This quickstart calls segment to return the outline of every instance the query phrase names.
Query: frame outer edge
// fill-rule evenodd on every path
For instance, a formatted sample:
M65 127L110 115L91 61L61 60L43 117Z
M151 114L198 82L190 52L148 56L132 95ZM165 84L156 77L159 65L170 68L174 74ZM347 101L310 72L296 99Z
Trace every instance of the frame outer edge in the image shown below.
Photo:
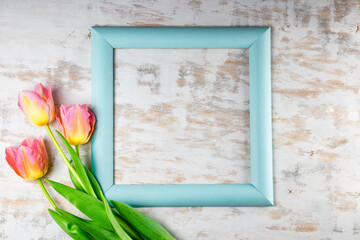
M100 184L105 192L113 183L113 112L113 48L93 27L91 30L91 72L92 76L91 87L91 106L96 118L96 130L92 139L91 157L92 161L92 169Z
M109 199L113 199L121 201L134 207L165 207L204 206L268 206L270 205L268 201L259 190L255 188L252 184L176 184L178 185L171 184L167 185L151 185L151 189L146 185L112 185L105 194Z
M167 36L163 31L173 33L174 30L180 38L176 41L164 47L158 42L146 46L145 48L196 48L210 48L218 45L217 41L205 46L197 45L193 46L181 42L182 33L189 31L185 28L153 28L93 27L91 31L92 71L92 108L97 118L97 126L92 141L92 170L99 181L107 197L114 200L122 201L136 207L168 206L273 206L272 139L271 94L271 60L270 27L260 27L246 28L245 32L241 27L237 30L233 28L231 30L234 37L230 43L225 43L222 48L236 48L240 46L249 46L250 78L250 125L251 153L251 184L210 184L148 185L114 185L113 136L113 48L121 48L120 44L124 44L122 48L139 48L144 40L138 41L142 33L155 30L162 32L162 36ZM250 43L247 35L242 40L240 33L246 33L250 30L252 35L251 39L256 42ZM127 35L128 31L137 36L136 41ZM211 28L197 28L202 31L208 30L212 32ZM199 40L198 45L206 41ZM219 35L218 40L225 36ZM236 45L234 41L241 41ZM191 28L192 32L196 28Z
M264 196L272 206L274 201L273 192L273 161L272 138L272 113L271 104L272 100L271 95L271 41L270 26L256 41L250 48L249 52L250 70L249 68L250 80L250 128L251 150L251 182Z
M258 36L262 34L266 28L262 27L94 27L109 44L115 48L249 48L258 37Z

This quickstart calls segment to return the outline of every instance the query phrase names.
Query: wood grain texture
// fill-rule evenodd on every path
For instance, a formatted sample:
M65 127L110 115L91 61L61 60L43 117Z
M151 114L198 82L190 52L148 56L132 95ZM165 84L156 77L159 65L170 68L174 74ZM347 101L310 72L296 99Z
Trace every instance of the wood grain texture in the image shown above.
M272 26L273 129L275 192L275 207L263 208L256 207L182 208L146 208L141 210L163 223L178 239L360 239L360 206L359 147L360 141L359 127L360 115L359 79L360 73L360 4L358 0L312 1L308 0L236 1L223 0L211 1L194 0L169 2L164 0L138 1L20 1L0 0L0 7L0 148L18 144L26 137L46 136L46 130L35 127L27 121L16 105L17 93L20 89L30 89L38 82L53 85L55 102L67 104L82 103L90 104L90 47L89 30L92 25L108 26ZM0 165L0 239L68 239L47 214L46 208L50 207L35 182L26 182L18 178L6 164L2 149ZM46 137L52 167L47 177L54 180L69 182L64 164ZM171 78L174 84L184 84L183 89L191 89L187 84L193 83L201 70L192 69L188 63L182 71L191 75L175 76L182 68L173 61L169 61L170 67L175 69ZM126 66L128 70L140 68L140 72L134 72L145 79L141 86L149 92L157 90L157 84L150 81L152 76L146 65L141 69L141 64L153 62L139 58L134 66ZM213 62L210 50L204 58L196 58L197 64L207 69L204 59L210 59L208 64L224 64ZM85 160L90 158L90 144L81 149ZM69 204L51 191L61 206L69 210ZM230 76L233 68L231 65L222 69L224 76ZM166 111L164 105L152 111ZM168 178L163 181L172 181L176 178ZM161 117L170 117L162 112ZM162 85L158 89L161 96ZM160 69L160 75L166 73ZM151 120L148 124L157 124ZM127 134L134 133L127 129ZM129 108L119 108L125 111Z
M248 49L184 49L180 50L168 49L116 49L115 54L115 114L114 118L115 126L115 184L141 184L234 183L250 183L249 109L249 56Z

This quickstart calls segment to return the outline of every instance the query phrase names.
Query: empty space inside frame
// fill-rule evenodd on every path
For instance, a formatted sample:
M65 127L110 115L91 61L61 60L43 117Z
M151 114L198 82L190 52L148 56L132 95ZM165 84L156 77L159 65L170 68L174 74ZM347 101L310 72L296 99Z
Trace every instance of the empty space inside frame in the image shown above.
M114 184L215 184L250 183L249 91L249 49L114 49Z

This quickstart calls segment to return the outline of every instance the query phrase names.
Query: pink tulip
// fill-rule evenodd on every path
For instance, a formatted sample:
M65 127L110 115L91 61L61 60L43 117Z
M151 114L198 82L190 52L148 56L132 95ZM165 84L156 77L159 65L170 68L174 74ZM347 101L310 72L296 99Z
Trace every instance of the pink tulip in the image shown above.
M86 143L90 138L94 130L95 121L95 115L88 109L86 105L78 105L78 104L71 107L68 107L64 105L61 105L57 115L57 122L59 130L71 145L80 145Z
M20 144L19 148L11 147L7 147L5 150L6 160L10 166L16 173L16 174L25 179L31 180L41 178L47 173L49 164L48 163L48 158L45 146L42 138L38 139L27 138Z
M39 83L35 87L34 91L21 91L18 96L18 105L22 111L30 120L30 121L39 126L43 126L47 124L52 122L55 118L56 112L53 99L50 85L47 90L43 85Z

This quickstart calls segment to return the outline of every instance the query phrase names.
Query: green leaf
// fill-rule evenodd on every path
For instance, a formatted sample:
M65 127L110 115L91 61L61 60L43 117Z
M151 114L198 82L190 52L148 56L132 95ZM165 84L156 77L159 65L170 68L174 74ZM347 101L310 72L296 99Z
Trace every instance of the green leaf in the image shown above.
M96 239L102 240L105 239L120 239L114 232L107 230L92 222L84 219L82 219L72 214L60 209L56 210L63 216L69 220L73 222L81 228L89 233Z
M117 221L125 231L132 239L137 240L144 240L144 238L130 225L125 220L120 217L116 211L112 209L113 212Z
M71 203L79 210L88 217L96 222L101 226L109 230L113 230L112 226L109 220L105 211L103 203L99 200L86 193L82 192L78 190L62 184L47 179L46 181L61 195Z
M127 204L115 201L111 201L115 208L126 221L130 224L146 239L153 240L153 239L160 240L176 240L167 230L154 220L135 209L128 205Z
M50 180L46 180L56 191L71 203L79 210L84 214L94 221L94 223L104 228L109 230L113 230L112 224L109 220L106 212L104 206L103 202L93 197L88 194L81 191L59 183ZM140 240L142 239L136 231L127 223L118 216L116 214L116 218L119 223L124 229L133 239Z
M93 189L92 188L84 167L84 166L79 158L79 157L75 151L63 136L60 132L56 130L57 133L65 146L68 150L74 163L75 168L77 173L78 174L83 186L87 193L91 194L92 196L96 197L96 195Z
M89 179L93 189L98 199L101 200L102 190L96 178L88 168L84 166L84 168Z
M117 221L125 231L132 239L139 240L143 240L143 239L131 226L118 215L116 211L113 210L111 211L115 213L115 217ZM99 199L101 199L102 193L103 195L102 190L96 178L88 168L84 167L91 183L94 190Z
M107 200L103 194L101 194L102 199L105 206L105 209L108 217L115 231L120 238L120 239L125 240L131 240L131 238L129 236L120 225L116 220L111 208L110 207L107 201Z
M77 179L72 173L69 169L68 172L69 170L69 175L72 182L75 188L83 192L86 192L79 181ZM71 165L73 161L72 162L72 158L70 161Z
M54 211L50 209L48 209L49 212L51 216L54 220L63 230L65 232L72 238L76 240L93 240L93 238L86 232L80 228L75 224L68 220L64 217L60 215Z
M98 199L101 200L101 196L102 190L96 178L88 168L83 164L82 163L83 167L84 168L89 180L92 187ZM83 188L79 182L71 172L69 169L69 174L75 188L81 191L86 192ZM70 159L70 163L72 164L73 163L72 159Z

